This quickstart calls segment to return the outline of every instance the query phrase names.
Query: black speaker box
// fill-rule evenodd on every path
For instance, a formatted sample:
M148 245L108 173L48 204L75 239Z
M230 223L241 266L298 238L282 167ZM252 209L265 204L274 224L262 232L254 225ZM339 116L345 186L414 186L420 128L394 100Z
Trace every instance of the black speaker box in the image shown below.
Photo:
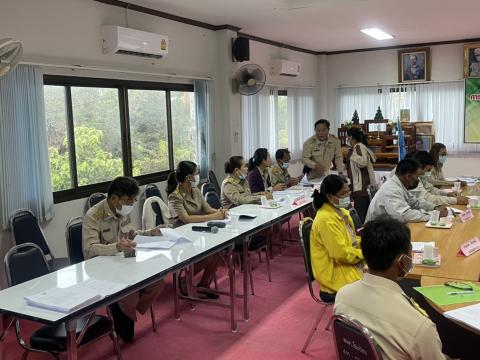
M241 62L244 61L248 61L250 60L249 39L245 37L238 37L233 41L232 48L232 53L233 61Z

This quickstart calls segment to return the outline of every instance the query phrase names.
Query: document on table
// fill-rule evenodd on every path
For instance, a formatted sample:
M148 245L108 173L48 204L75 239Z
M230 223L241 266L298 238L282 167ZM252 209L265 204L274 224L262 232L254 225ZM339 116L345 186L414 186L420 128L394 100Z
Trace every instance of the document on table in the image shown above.
M425 245L429 245L433 247L435 247L435 243L433 242L412 242L412 251L415 252L423 252L424 250Z
M445 312L444 315L447 318L455 320L465 324L475 329L480 330L480 303L474 305L468 306L453 310Z
M87 306L105 297L118 292L128 286L125 284L117 283L104 280L89 279L67 288L54 288L43 291L37 294L24 297L28 305L64 313L70 313Z
M134 240L137 244L137 249L169 249L175 245L180 244L191 243L191 240L182 235L178 232L172 229L166 228L161 228L161 235L157 236L149 236L137 235Z

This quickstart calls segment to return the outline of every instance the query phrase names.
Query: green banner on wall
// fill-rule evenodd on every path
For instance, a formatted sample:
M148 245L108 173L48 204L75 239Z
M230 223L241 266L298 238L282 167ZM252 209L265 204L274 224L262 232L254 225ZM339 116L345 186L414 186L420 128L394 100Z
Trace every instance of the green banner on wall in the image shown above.
M464 137L465 143L480 143L480 78L470 78L465 80L465 118Z

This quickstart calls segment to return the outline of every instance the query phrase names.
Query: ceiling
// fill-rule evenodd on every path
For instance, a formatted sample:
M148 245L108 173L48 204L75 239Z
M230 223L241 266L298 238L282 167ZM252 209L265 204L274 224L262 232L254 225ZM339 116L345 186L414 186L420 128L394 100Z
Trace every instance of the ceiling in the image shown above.
M243 33L306 49L323 52L395 46L453 40L480 38L479 0L309 0L125 0L128 2L214 25L222 25L227 24L239 27ZM361 28L377 27L395 36L390 40L378 41L358 32Z

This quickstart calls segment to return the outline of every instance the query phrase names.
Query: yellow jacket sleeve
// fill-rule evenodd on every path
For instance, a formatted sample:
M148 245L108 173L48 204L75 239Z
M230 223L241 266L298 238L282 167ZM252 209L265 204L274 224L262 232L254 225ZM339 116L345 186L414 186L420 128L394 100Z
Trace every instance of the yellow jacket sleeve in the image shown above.
M329 254L329 256L337 261L349 264L355 264L364 259L361 250L361 249L351 246L351 240L348 234L345 233L345 226L343 222L332 220L327 220L325 224L326 226L322 229L324 241L324 245Z

